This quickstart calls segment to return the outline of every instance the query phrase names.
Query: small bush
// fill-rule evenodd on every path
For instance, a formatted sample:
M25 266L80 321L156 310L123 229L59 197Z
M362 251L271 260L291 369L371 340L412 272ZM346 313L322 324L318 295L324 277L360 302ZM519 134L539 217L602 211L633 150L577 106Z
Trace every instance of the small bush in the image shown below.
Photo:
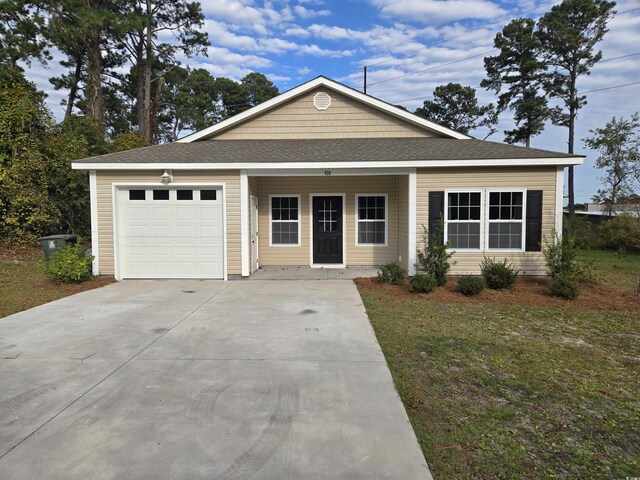
M507 289L511 287L516 283L519 271L515 269L513 265L506 258L501 262L485 257L484 258L480 266L482 275L488 287L492 289L499 290Z
M575 280L570 277L566 275L561 275L552 279L550 285L550 289L553 295L563 298L572 300L576 298L579 293L579 289L578 285Z
M425 273L435 278L438 286L444 286L447 281L446 273L450 270L452 263L449 261L453 254L447 251L447 244L444 244L440 241L435 231L431 236L423 225L423 237L422 235L423 248L417 251L417 270ZM444 229L441 225L441 231Z
M66 283L79 283L90 278L92 270L91 267L93 257L87 254L86 249L80 245L69 245L61 249L52 253L45 266L45 273L48 278L55 283L59 284Z
M379 267L378 276L378 281L381 283L385 283L392 284L396 285L401 284L406 277L407 273L398 263L388 263Z
M429 275L425 274L416 274L411 280L411 290L418 293L429 293L433 291L438 286L435 278Z
M475 276L463 276L459 278L457 286L457 290L461 293L467 296L475 296L479 294L483 291L486 286L486 283L483 277Z
M577 251L575 240L571 237L565 236L561 239L556 232L551 240L545 239L545 246L543 250L548 274L552 278L556 278L560 276L574 277L578 269L576 261Z

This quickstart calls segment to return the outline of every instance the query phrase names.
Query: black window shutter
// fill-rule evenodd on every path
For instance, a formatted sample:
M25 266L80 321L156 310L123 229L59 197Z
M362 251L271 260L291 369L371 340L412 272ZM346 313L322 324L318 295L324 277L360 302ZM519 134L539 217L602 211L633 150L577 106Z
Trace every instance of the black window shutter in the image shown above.
M441 229L441 221L444 217L444 199L445 191L431 191L429 194L429 211L428 226L429 240L435 238L440 244L444 243L444 233Z
M543 194L542 190L528 190L527 195L526 222L525 232L526 236L525 243L525 251L541 251L542 233L542 202Z

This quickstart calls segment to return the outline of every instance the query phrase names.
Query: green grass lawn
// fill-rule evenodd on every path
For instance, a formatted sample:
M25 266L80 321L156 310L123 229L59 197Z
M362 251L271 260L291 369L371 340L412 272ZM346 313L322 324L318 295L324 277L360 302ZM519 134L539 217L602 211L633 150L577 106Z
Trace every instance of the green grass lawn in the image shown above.
M550 308L542 302L541 307L430 300L428 295L411 295L395 287L375 288L359 283L362 298L427 461L436 479L626 478L640 476L640 313L636 311L586 311L575 308ZM603 273L627 278L640 257L632 256L630 262L615 266L608 261L616 256L607 253L587 252Z
M0 318L76 293L105 285L113 281L111 277L94 278L80 284L62 285L57 285L48 280L44 274L44 262L42 252L38 251L25 252L0 255Z
M619 255L612 251L594 250L581 250L577 253L579 259L593 265L598 277L604 284L622 286L627 289L631 289L635 287L640 276L640 254L636 253L631 253L624 255Z

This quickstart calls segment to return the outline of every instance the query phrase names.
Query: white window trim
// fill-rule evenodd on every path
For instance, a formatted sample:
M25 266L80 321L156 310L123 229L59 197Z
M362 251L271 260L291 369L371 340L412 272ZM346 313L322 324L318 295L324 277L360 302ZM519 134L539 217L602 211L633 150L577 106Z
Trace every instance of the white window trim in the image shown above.
M448 227L449 223L474 223L479 222L480 226L480 243L479 248L447 248L451 252L459 252L463 253L484 252L485 224L485 208L483 208L485 200L485 189L449 189L444 191L445 195L444 204L444 240L446 244L448 241ZM448 195L451 193L480 193L480 220L448 220Z
M527 190L520 188L486 188L486 203L485 208L486 216L485 243L487 252L506 253L525 252L526 240L526 212ZM521 220L489 220L490 196L491 193L505 193L504 192L523 193L522 216ZM520 222L522 226L521 244L521 248L517 249L509 248L510 249L498 248L489 248L489 227L490 223L515 223Z
M388 216L388 193L362 193L355 195L355 247L388 247L388 225L389 221ZM385 243L359 243L359 222L378 222L382 220L359 219L359 210L358 206L360 197L384 197L385 201L384 235Z
M282 248L301 247L301 227L302 229L301 214L302 209L301 200L301 194L269 194L269 203L268 207L269 211L269 247ZM298 227L298 242L295 244L274 244L272 241L272 226L274 222L283 223L292 223L295 221L289 220L284 221L278 220L273 220L272 215L272 198L292 198L294 197L298 199L298 217L297 221Z

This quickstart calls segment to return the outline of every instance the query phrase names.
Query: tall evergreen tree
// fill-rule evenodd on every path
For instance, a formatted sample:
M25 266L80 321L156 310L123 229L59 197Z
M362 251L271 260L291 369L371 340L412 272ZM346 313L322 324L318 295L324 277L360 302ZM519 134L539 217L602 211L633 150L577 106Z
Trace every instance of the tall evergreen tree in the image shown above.
M86 54L86 82L85 89L86 115L92 120L102 125L104 117L104 71L105 67L103 51L111 51L114 47L113 42L115 35L124 19L119 13L117 0L46 0L45 5L51 17L49 24L49 34L54 44L60 45L62 50L75 55Z
M494 39L494 47L500 51L498 55L484 59L488 79L481 81L481 86L500 94L497 106L498 111L513 110L516 128L505 132L507 144L524 142L529 148L531 137L542 132L549 114L546 97L539 94L544 73L546 69L544 63L538 58L540 53L540 41L534 33L535 21L527 18L522 18L511 21Z
M537 34L541 43L542 59L550 69L545 81L545 91L552 97L558 98L564 106L551 112L553 124L568 127L568 153L574 153L575 133L575 125L578 112L587 102L585 96L579 94L577 83L578 77L590 74L590 69L602 58L602 52L594 50L595 46L604 36L607 31L607 25L614 13L615 3L602 0L565 0L560 4L555 6L539 20ZM569 165L568 178L568 206L570 214L575 214L574 167Z
M50 59L46 40L42 34L45 27L45 20L38 8L33 2L22 0L1 0L0 5L0 63L6 65L10 68L19 68L18 62L23 61L28 64L33 58L43 62Z
M497 122L497 116L493 103L482 107L478 102L475 89L469 86L463 86L457 82L435 87L433 99L424 101L423 107L419 107L414 113L419 116L438 123L461 133L466 134L479 127L487 127L491 130L485 138L496 132L494 126Z
M207 34L200 29L205 22L200 3L181 0L128 0L125 13L129 19L128 27L119 38L129 53L133 67L135 86L136 118L140 135L150 144L154 141L157 126L154 121L164 81L163 77L167 70L174 67L177 63L174 59L175 54L180 53L190 56L198 53L205 54L209 43ZM174 36L176 43L158 43L159 34ZM168 67L163 70L163 65Z

